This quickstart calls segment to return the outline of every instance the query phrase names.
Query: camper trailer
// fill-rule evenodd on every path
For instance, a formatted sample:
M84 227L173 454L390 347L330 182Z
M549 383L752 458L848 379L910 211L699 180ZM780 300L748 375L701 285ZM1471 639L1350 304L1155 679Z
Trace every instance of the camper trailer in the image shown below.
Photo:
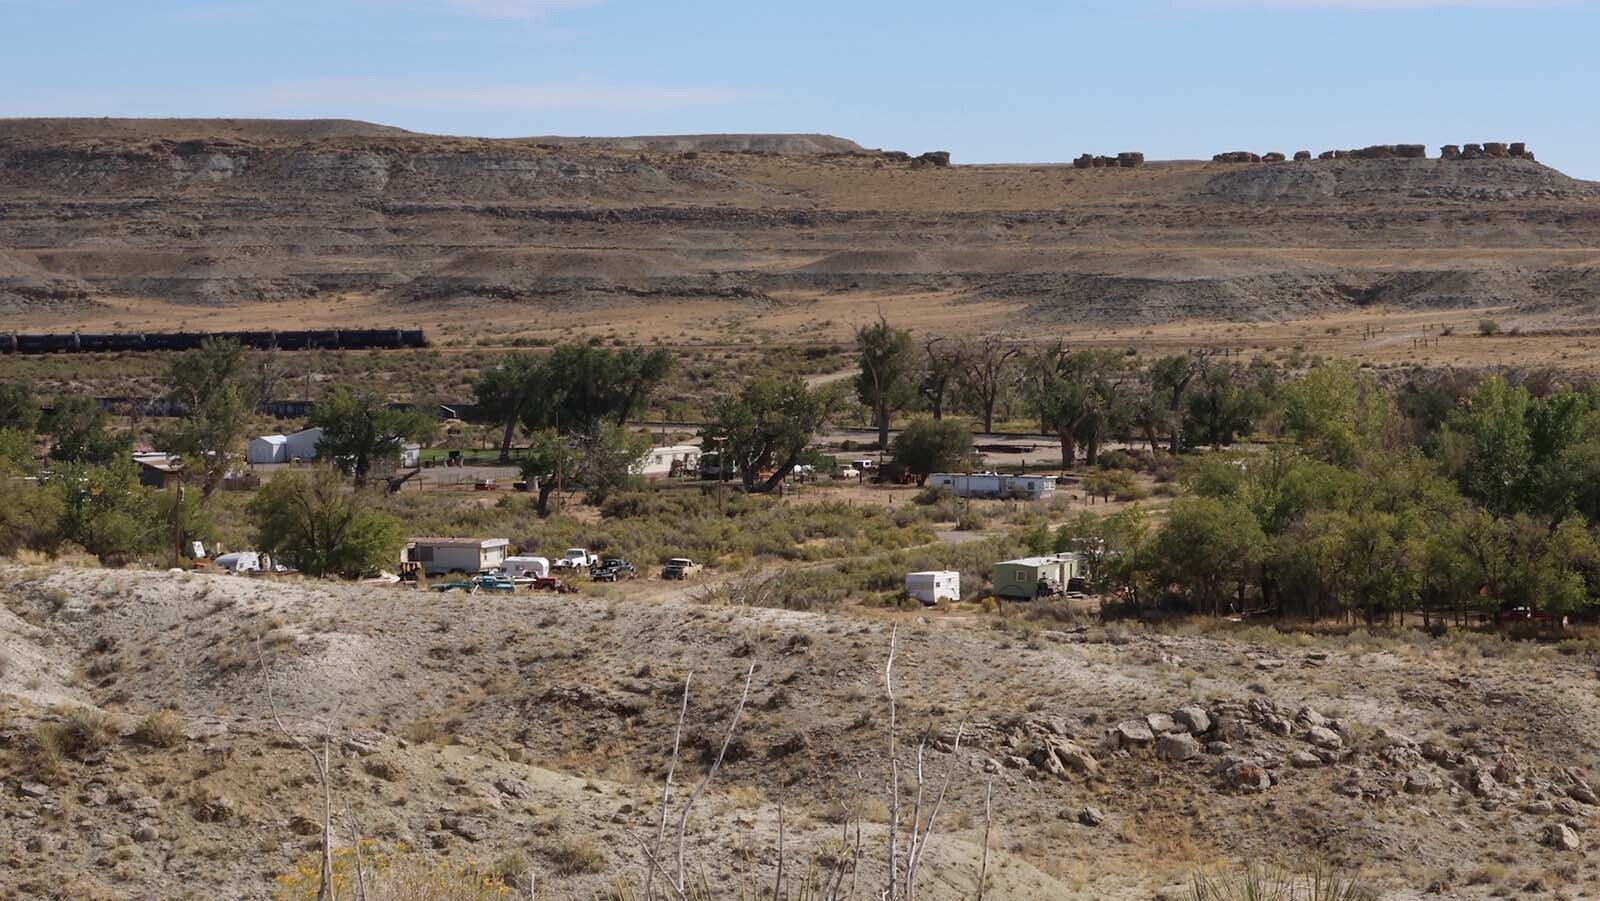
M1054 476L1006 475L992 472L967 474L953 473L934 473L929 476L926 486L948 490L958 497L983 498L1009 498L1035 500L1047 500L1053 497L1056 485Z
M471 574L487 572L504 566L509 539L503 538L476 539L472 538L420 537L411 539L402 553L402 566L420 570L429 576L457 573Z
M908 596L917 600L928 606L936 605L942 600L956 601L960 600L960 574L956 571L923 571L908 573L905 578L905 587Z
M532 556L509 556L504 559L503 566L505 576L514 581L531 581L547 577L550 572L550 562L546 557Z

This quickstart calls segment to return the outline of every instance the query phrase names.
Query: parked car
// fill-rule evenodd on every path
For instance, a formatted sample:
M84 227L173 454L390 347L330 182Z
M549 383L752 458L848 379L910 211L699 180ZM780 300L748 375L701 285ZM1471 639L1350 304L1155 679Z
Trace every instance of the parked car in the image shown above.
M513 593L515 589L514 583L503 576L489 575L478 575L466 579L443 583L432 586L437 591L444 592L458 590L471 594L486 592Z
M558 578L551 576L534 578L530 585L530 590L547 591L554 591L558 593L569 593L577 590L573 587L563 582Z
M584 548L569 548L552 564L552 569L588 569L598 566L599 562L598 556L589 552Z
M684 580L697 577L701 574L702 566L687 558L670 558L661 570L661 578L665 580Z
M634 578L638 575L635 567L626 561L619 558L608 558L592 571L591 578L598 582L613 582Z

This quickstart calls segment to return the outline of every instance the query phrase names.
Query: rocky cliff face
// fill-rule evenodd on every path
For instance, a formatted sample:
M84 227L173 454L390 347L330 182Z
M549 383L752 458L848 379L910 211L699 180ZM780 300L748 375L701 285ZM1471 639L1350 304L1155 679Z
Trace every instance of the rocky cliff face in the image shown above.
M512 302L567 309L699 299L754 306L819 296L1005 298L1051 320L1126 323L1194 316L1241 319L1329 310L1355 303L1434 305L1588 303L1590 275L1563 254L1600 243L1600 191L1527 158L1424 159L1355 157L1255 164L1150 162L1136 166L948 166L946 155L869 151L842 139L810 135L488 140L427 136L362 123L163 120L0 120L0 308L12 313L57 312L120 298L214 304L363 295L407 306Z

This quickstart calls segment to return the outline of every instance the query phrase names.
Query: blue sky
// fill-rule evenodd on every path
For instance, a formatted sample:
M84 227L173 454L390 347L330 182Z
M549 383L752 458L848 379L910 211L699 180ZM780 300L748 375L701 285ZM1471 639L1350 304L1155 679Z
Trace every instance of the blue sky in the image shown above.
M265 0L0 0L7 52L0 54L0 116L334 116L368 119L424 131L488 136L782 131L834 133L874 147L951 150L960 162L1065 160L1085 151L1143 150L1154 158L1201 157L1226 149L1311 151L1384 142L1454 143L1522 139L1545 161L1576 175L1600 179L1600 118L1593 114L1600 80L1600 0L992 0L745 2L741 0Z

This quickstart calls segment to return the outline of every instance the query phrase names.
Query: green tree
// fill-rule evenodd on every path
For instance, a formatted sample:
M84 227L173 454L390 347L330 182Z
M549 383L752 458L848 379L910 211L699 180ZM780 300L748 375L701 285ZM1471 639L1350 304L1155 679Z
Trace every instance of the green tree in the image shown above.
M521 464L521 472L524 479L534 483L538 491L536 509L539 517L549 516L548 500L551 494L560 488L562 482L577 470L579 459L578 451L569 439L548 428L532 433L528 452Z
M248 366L245 351L237 342L208 338L199 348L174 356L165 375L169 398L183 410L185 414L158 434L163 450L180 455L186 475L197 474L201 481L203 497L211 497L227 474L240 464L250 416L258 405L258 379Z
M0 473L9 470L20 473L32 471L34 465L34 436L32 432L13 428L0 428Z
M373 508L367 492L347 489L333 468L327 466L310 474L292 469L279 473L263 486L248 508L254 522L256 547L278 560L312 576L338 575L354 579L397 564L404 537L399 523L391 516Z
M881 315L876 323L858 328L856 332L859 371L855 382L858 399L871 410L878 433L879 448L888 448L890 422L893 414L908 405L916 396L918 364L910 333L893 327Z
M1091 449L1097 448L1101 430L1112 418L1120 397L1120 386L1126 374L1122 356L1114 351L1092 350L1067 354L1058 361L1055 373L1045 386L1039 400L1042 419L1053 427L1060 441L1063 466L1070 467L1076 464L1076 448L1080 438L1089 437Z
M0 430L13 430L22 432L31 437L37 432L41 416L40 404L32 386L22 382L8 381L0 383Z
M0 557L14 556L17 552L24 549L53 554L60 540L60 529L65 507L63 493L54 486L41 487L31 481L12 478L4 463L0 461Z
M614 351L586 344L566 344L558 347L542 362L542 372L528 383L542 395L532 399L523 417L524 426L530 430L552 426L564 434L598 434L599 427L606 423L623 425L646 407L650 397L670 372L674 362L670 351L663 349L647 350L636 348Z
M1176 456L1183 448L1182 433L1186 395L1191 383L1207 369L1208 354L1202 353L1165 356L1154 361L1150 366L1148 375L1150 394L1142 408L1141 422L1145 425L1147 437L1154 451L1155 436L1158 426L1164 425L1169 435L1169 451Z
M547 415L549 403L545 383L548 368L537 358L528 353L514 353L483 372L473 387L478 420L502 426L499 457L502 462L508 460L516 426L524 422L539 422Z
M1467 401L1447 418L1441 438L1439 455L1447 470L1457 478L1464 493L1480 502L1493 514L1503 516L1528 507L1533 461L1532 437L1528 428L1529 398L1525 389L1511 386L1498 376L1484 381Z
M947 397L951 392L952 386L964 366L961 347L953 345L946 337L930 335L923 339L922 366L917 390L934 420L942 420Z
M973 455L973 440L969 427L964 423L954 420L937 420L926 417L916 417L893 440L891 449L894 461L915 477L918 486L922 486L933 472L958 470L965 467Z
M172 536L170 520L164 517L153 492L140 486L136 466L130 458L122 457L104 465L65 462L53 468L47 487L59 493L61 505L60 537L80 546L103 561L119 563L169 547Z
M1260 391L1231 368L1223 366L1207 366L1198 375L1198 379L1187 392L1182 420L1183 439L1195 446L1206 445L1216 448L1232 445L1240 435L1250 432L1267 404Z
M426 439L435 431L436 425L431 416L420 410L390 410L376 394L357 395L341 385L316 406L309 423L324 430L317 446L318 454L353 476L357 487L364 486L375 469L397 465L406 441Z
M1254 517L1242 506L1209 498L1179 498L1171 506L1167 522L1151 543L1150 561L1162 584L1191 599L1197 609L1209 609L1213 615L1220 615L1223 600L1233 586L1240 590L1265 553L1266 539Z
M126 435L113 435L108 432L109 417L93 397L82 395L61 395L56 398L49 415L44 418L43 427L50 439L49 457L54 461L99 464L106 464L129 454L131 447L131 437Z
M584 488L589 503L598 505L614 491L636 480L652 444L650 436L615 424L602 424L593 433L577 436L578 457L574 483Z
M1316 458L1341 465L1352 465L1365 454L1380 447L1392 404L1386 392L1369 377L1360 373L1353 364L1342 362L1315 367L1299 378L1285 384L1280 392L1285 430L1299 445Z
M812 390L798 377L763 376L750 381L735 395L725 397L715 405L701 435L705 445L718 440L727 460L732 461L737 468L747 492L767 492L776 488L793 471L818 429L823 425L831 406L829 392ZM770 475L758 483L759 473L770 470Z
M1000 336L991 334L967 342L960 350L961 366L957 374L957 386L960 393L971 400L971 405L982 415L984 433L992 432L995 408L1010 381L1010 362L1019 352L1018 348L1007 346Z

